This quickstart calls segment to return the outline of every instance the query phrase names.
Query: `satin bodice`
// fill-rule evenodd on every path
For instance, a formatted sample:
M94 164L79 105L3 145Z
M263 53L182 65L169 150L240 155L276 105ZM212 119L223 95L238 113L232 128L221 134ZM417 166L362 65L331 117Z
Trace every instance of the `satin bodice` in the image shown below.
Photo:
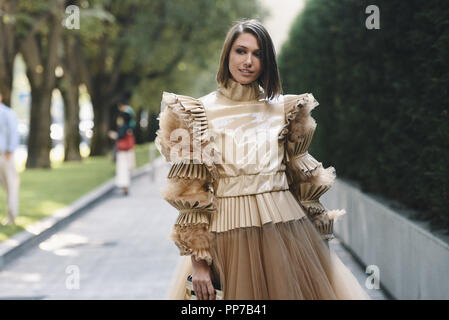
M219 178L215 183L214 187L216 195L220 197L253 194L271 191L287 190L288 186L285 171L285 165L282 161L284 154L284 144L279 142L279 135L285 123L285 115L282 95L276 99L268 100L263 98L263 89L256 84L243 85L229 79L227 87L221 86L215 91L199 99L203 103L207 119L209 134L213 137L216 147L221 154L219 160L216 164Z

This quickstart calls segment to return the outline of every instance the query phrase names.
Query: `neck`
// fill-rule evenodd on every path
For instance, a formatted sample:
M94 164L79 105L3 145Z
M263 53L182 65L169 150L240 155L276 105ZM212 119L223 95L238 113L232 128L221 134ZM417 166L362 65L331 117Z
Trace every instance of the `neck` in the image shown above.
M248 84L242 84L230 78L229 78L225 85L220 85L218 91L222 95L229 99L237 101L248 101L257 100L264 97L263 90L256 81Z

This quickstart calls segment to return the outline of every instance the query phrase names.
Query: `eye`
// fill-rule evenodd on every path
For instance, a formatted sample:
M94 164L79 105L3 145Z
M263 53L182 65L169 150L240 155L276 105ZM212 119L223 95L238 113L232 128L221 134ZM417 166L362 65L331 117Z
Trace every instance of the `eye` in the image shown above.
M237 48L236 51L238 54L244 54L245 52L243 49Z
M258 51L254 53L255 56L259 58L261 57L261 53L262 52Z

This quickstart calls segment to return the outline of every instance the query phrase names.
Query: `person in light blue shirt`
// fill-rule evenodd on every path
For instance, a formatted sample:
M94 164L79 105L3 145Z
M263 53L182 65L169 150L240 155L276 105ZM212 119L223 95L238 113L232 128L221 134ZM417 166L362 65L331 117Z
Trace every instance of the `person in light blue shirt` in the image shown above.
M0 92L0 184L5 190L7 198L7 217L1 222L5 225L14 224L18 214L19 176L15 167L14 158L14 152L19 144L18 119L14 111L2 103L2 95ZM1 211L0 215L4 215Z

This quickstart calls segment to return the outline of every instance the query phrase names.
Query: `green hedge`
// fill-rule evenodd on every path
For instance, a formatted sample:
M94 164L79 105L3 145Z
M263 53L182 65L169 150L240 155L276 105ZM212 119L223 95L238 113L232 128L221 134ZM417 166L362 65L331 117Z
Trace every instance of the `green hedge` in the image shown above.
M292 26L288 40L281 50L279 64L285 93L296 93L311 92L321 105L312 112L318 124L311 151L323 164L335 166L338 176L358 182L363 191L379 194L398 201L418 212L413 218L430 220L432 228L449 230L449 49L449 1L386 0L382 1L328 0L309 1ZM372 4L380 8L380 30L368 30L365 26L365 8Z

